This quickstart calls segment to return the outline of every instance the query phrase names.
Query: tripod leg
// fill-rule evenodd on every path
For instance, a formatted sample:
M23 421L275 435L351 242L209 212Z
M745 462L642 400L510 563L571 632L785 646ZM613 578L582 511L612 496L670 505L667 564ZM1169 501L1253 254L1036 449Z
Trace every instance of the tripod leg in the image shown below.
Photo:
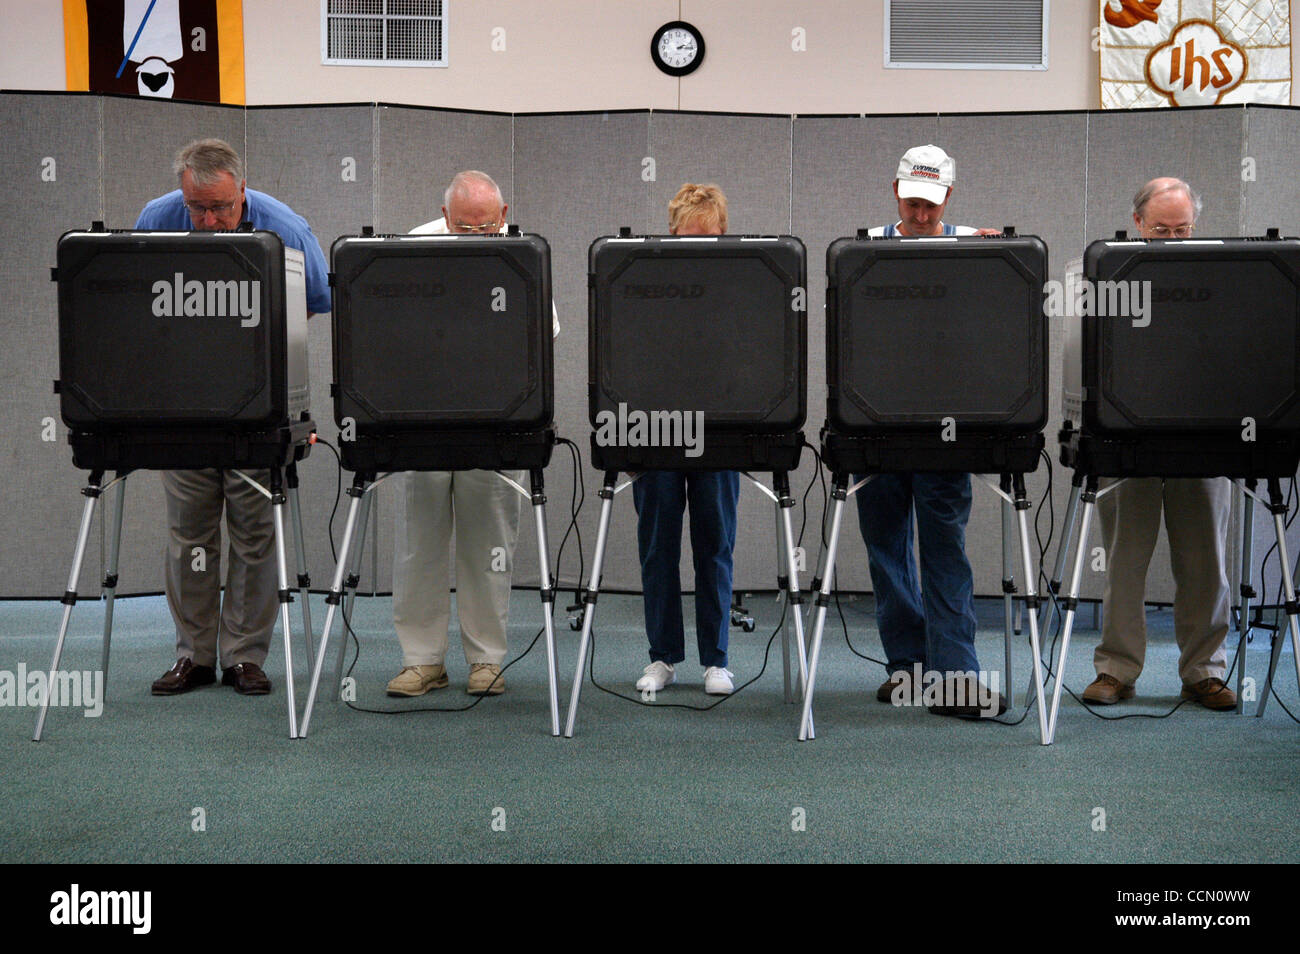
M77 600L77 586L92 522L94 509L101 492L102 471L93 471L82 493L86 498L72 563L64 595L61 599L64 609L41 705L34 728L33 741L40 741L51 698L51 691L56 682L58 667L63 649L72 610Z
M335 669L335 686L342 685L343 669L346 659L346 653L356 595L359 584L359 575L364 555L364 549L373 490L362 495L356 532L356 542L351 554L351 568L344 582L343 618L345 622L345 631L341 641ZM336 702L342 703L341 695L336 695Z
M326 598L327 609L325 621L312 672L310 686L302 721L300 738L306 737L326 657L327 645L335 614L341 604L343 587L343 576L354 541L358 515L367 482L367 475L357 472L352 486L347 491L352 500L330 590ZM341 676L334 684L334 693L339 695ZM346 645L346 632L343 640Z
M351 566L345 581L345 594L344 615L350 624L352 618L357 592L359 588L360 574L364 561L364 548L369 528L369 521L375 492L373 490L364 496L359 516L357 545L352 555Z
M1043 744L1052 744L1054 737L1070 639L1077 608L1077 597L1080 588L1082 569L1092 514L1096 501L1096 477L1090 477L1081 496L1082 510L1078 540L1068 594L1064 602L1066 611L1062 632L1062 646L1060 658L1056 670L1051 711Z
M802 599L794 553L794 539L791 515L795 502L790 493L788 473L778 472L773 475L774 489L781 507L782 529L785 544L784 555L789 581L787 604L792 610L798 658L801 696L806 694L808 681L807 670L807 655L802 612ZM809 732L812 732L810 711L808 717Z
M573 735L584 669L586 665L595 607L602 572L617 472L611 471L605 474L604 483L599 493L602 500L595 551L590 578L584 594L583 623L577 662L570 696L564 735L570 739Z
M306 567L306 557L299 496L296 463L291 461L287 466L285 472L285 482L290 518L293 528L297 574L297 583L301 604L301 611L305 633L306 661L309 673L311 661L314 657L313 636L309 597L310 579Z
M292 740L298 737L296 699L292 653L292 635L289 608L292 597L288 582L285 540L284 513L286 499L282 485L283 481L281 469L277 467L270 471L272 512L275 531L275 550L277 570L278 593L285 660L285 674L289 724L289 736Z
M1015 510L1011 502L1002 499L1002 586L1004 605L1004 680L1009 705L1015 705L1012 663L1012 652L1013 634L1019 631L1015 618L1015 593L1014 564ZM1000 485L1004 493L1010 494L1012 489L1010 474L1001 474Z
M1039 716L1041 744L1048 744L1048 728L1046 714L1042 671L1040 638L1035 611L1037 607L1036 574L1031 556L1027 519L1030 503L1026 495L1023 474L1015 474L1014 479L1015 502L1014 506L1017 522L1022 564L1026 582L1026 616L1029 622L1035 695ZM1063 670L1058 670L1058 688L1060 684L1060 674ZM1064 662L1064 647L1062 653L1062 667ZM1008 683L1008 694L1011 690Z
M825 556L825 565L820 588L814 598L815 608L810 658L808 665L808 679L803 696L803 704L798 738L801 742L814 738L812 719L812 700L833 576L841 522L847 494L848 474L835 474L833 478L832 494L833 506L831 529Z
M1285 523L1286 505L1281 493L1279 481L1275 478L1269 478L1268 485L1270 500L1269 509L1273 517L1282 577L1288 628L1291 637L1297 675L1297 685L1300 685L1300 625L1297 620L1300 608L1296 600L1290 560L1285 537ZM1261 696L1257 717L1264 715L1280 655L1286 639L1286 632L1275 632L1273 636L1268 674Z
M774 503L774 522L777 562L778 599L787 601L782 616L781 643L781 651L783 675L783 697L786 704L792 704L795 700L792 686L790 654L789 624L788 619L790 608L787 597L788 577L784 561L784 555L781 507L779 501Z
M118 569L126 477L118 473L119 478L113 505L113 529L108 552L108 561L102 586L102 597L105 602L105 612L101 661L101 668L103 683L103 694L106 699L115 594L118 581Z
M531 487L531 500L535 516L540 578L540 596L542 604L548 671L548 698L550 710L552 736L560 736L556 645L554 633L553 618L556 595L556 582L551 576L548 553L549 549L544 505L546 500L544 493L543 471L539 468L530 471Z
M1082 494L1083 472L1075 471L1072 480L1064 522L1063 534L1059 544L1056 562L1049 588L1051 596L1042 601L1038 625L1040 637L1045 637L1048 630L1048 623L1053 607L1053 598L1059 594L1079 515L1079 505Z
M1238 641L1235 663L1237 670L1237 714L1244 713L1244 684L1247 660L1246 650L1251 628L1251 600L1256 595L1252 585L1253 534L1254 500L1250 493L1243 493L1240 591L1241 601L1238 622ZM1247 488L1254 490L1255 481L1248 481Z

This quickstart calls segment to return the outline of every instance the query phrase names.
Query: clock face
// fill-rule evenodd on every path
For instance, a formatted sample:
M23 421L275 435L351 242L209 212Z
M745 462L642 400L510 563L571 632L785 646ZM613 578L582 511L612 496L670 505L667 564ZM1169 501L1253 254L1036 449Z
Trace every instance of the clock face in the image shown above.
M669 75L680 76L690 73L700 65L704 55L704 43L702 35L694 26L682 21L673 21L659 28L652 39L651 48L652 58L660 70Z
M682 28L671 28L660 37L657 47L660 60L668 66L679 68L686 66L693 62L698 55L699 50L694 35Z

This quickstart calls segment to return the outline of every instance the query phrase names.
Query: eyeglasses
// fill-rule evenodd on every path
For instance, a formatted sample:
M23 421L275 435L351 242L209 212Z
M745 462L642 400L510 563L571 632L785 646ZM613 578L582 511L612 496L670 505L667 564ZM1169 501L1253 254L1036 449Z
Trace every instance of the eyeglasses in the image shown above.
M200 218L209 213L218 217L223 217L228 214L238 205L242 205L242 200L236 200L228 203L206 206L198 203L188 202L184 203L186 209L192 217Z
M1154 237L1161 239L1174 238L1186 238L1190 237L1195 227L1194 225L1185 225L1172 227L1161 225L1145 226L1146 230L1151 233Z
M499 231L501 223L498 221L479 224L475 224L455 223L454 230L458 232L473 233L480 234Z

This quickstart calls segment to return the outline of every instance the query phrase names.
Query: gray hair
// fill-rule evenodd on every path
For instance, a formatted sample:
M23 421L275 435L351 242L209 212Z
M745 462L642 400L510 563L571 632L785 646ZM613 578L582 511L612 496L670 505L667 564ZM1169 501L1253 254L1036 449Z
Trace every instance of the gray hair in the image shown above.
M188 168L196 185L205 186L211 185L223 173L227 173L238 183L245 181L243 165L237 152L225 141L213 138L195 140L184 147L177 153L173 162L173 171L179 179Z
M504 205L504 200L500 189L496 182L486 173L475 170L466 170L456 174L444 193L444 208L451 206L453 195L467 193L469 183L478 183L489 187L494 191L499 204Z
M1163 181L1159 179L1152 180L1142 187L1133 197L1132 213L1137 219L1142 219L1145 207L1152 198L1163 193L1176 190L1181 190L1187 195L1193 207L1193 222L1199 219L1202 209L1202 198L1184 181L1177 178Z

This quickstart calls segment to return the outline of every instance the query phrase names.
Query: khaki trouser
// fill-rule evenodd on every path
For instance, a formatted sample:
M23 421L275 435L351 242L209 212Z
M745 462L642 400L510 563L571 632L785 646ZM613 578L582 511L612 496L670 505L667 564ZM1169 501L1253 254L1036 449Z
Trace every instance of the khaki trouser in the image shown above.
M394 623L403 651L403 666L442 665L447 654L450 613L450 548L454 530L456 541L456 592L463 648L467 662L501 664L507 652L506 635L515 545L518 534L521 495L490 470L446 472L412 472L405 475L406 520L395 529ZM506 473L525 487L526 475L521 471Z
M243 662L262 666L267 656L278 609L277 572L274 556L274 528L270 500L233 472L212 469L162 472L170 539L165 554L166 596L176 627L178 658L190 657L195 665L214 666L219 661L224 669ZM225 600L221 600L221 519L224 505L229 535ZM250 477L266 486L268 471L246 471ZM202 547L201 563L193 550Z
M1174 606L1175 638L1180 649L1179 674L1184 684L1193 684L1208 677L1224 678L1226 666L1225 640L1229 625L1230 597L1225 565L1225 545L1228 531L1231 483L1226 479L1144 479L1129 479L1098 501L1108 568L1104 594L1102 640L1093 657L1097 674L1108 673L1126 684L1133 684L1143 669L1146 646L1144 594L1147 570L1158 538L1162 507L1169 543L1171 566L1176 587Z

